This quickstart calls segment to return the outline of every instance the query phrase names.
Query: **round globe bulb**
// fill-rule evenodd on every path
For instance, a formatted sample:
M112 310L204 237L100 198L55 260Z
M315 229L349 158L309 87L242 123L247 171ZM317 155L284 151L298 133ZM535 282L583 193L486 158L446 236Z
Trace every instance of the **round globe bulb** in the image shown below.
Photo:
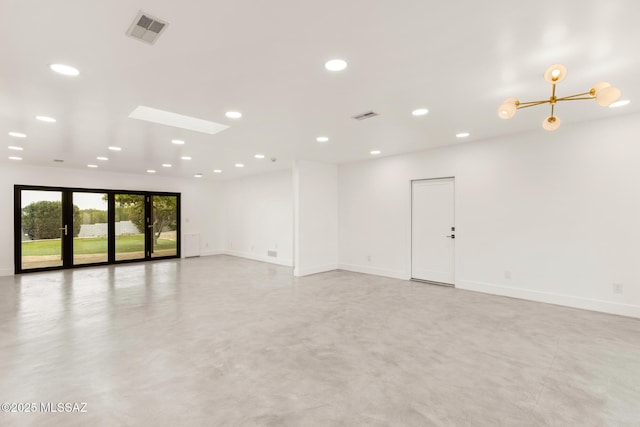
M596 97L599 91L607 87L608 87L612 86L607 82L601 82L594 84L590 91L591 98L592 97Z
M610 86L600 90L596 94L596 101L600 106L607 107L616 101L621 97L621 90L615 87Z
M548 117L543 121L542 126L545 130L549 131L553 131L559 128L561 121L558 117L554 116L549 116L551 117Z
M567 68L562 64L553 64L545 71L544 76L545 81L552 84L558 83L565 79L567 75Z
M517 110L515 103L511 104L512 103L504 103L499 107L498 112L499 117L503 119L508 119L512 118L515 114Z

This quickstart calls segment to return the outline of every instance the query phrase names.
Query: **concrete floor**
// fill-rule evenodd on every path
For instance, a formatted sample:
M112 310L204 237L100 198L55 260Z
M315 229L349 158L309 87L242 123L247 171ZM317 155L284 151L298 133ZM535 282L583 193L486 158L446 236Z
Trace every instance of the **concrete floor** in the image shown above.
M540 426L640 426L640 320L417 283L339 271L295 279L289 268L224 256L211 257L23 275L0 278L0 402L37 403L37 413L0 413L1 426ZM39 403L87 402L86 413L41 413Z

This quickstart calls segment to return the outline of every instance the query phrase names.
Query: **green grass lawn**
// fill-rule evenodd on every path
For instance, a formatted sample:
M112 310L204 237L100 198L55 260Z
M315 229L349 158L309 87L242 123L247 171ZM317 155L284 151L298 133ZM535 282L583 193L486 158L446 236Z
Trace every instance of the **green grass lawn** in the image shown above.
M22 242L22 256L33 256L56 255L61 253L61 244L60 239L48 239L50 240L28 241ZM98 237L96 238L74 238L74 254L98 254L107 252L107 237ZM144 235L131 235L129 236L118 236L116 239L116 253L144 251ZM176 248L176 241L160 238L157 245L155 246L155 250L171 249Z

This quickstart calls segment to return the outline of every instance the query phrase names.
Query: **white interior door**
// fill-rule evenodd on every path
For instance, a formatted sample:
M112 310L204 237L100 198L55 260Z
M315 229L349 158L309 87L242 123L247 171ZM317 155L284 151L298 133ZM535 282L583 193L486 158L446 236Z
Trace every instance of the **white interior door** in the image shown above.
M454 178L448 178L440 179L412 181L412 278L454 285L455 234L454 211Z

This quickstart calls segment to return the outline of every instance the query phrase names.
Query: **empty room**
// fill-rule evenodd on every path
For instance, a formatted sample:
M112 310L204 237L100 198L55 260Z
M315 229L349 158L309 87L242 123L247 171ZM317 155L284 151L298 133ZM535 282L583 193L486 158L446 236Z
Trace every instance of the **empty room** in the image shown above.
M640 426L640 104L639 5L631 0L510 2L432 1L162 1L0 0L0 132L4 153L0 160L0 220L0 426L461 426Z

